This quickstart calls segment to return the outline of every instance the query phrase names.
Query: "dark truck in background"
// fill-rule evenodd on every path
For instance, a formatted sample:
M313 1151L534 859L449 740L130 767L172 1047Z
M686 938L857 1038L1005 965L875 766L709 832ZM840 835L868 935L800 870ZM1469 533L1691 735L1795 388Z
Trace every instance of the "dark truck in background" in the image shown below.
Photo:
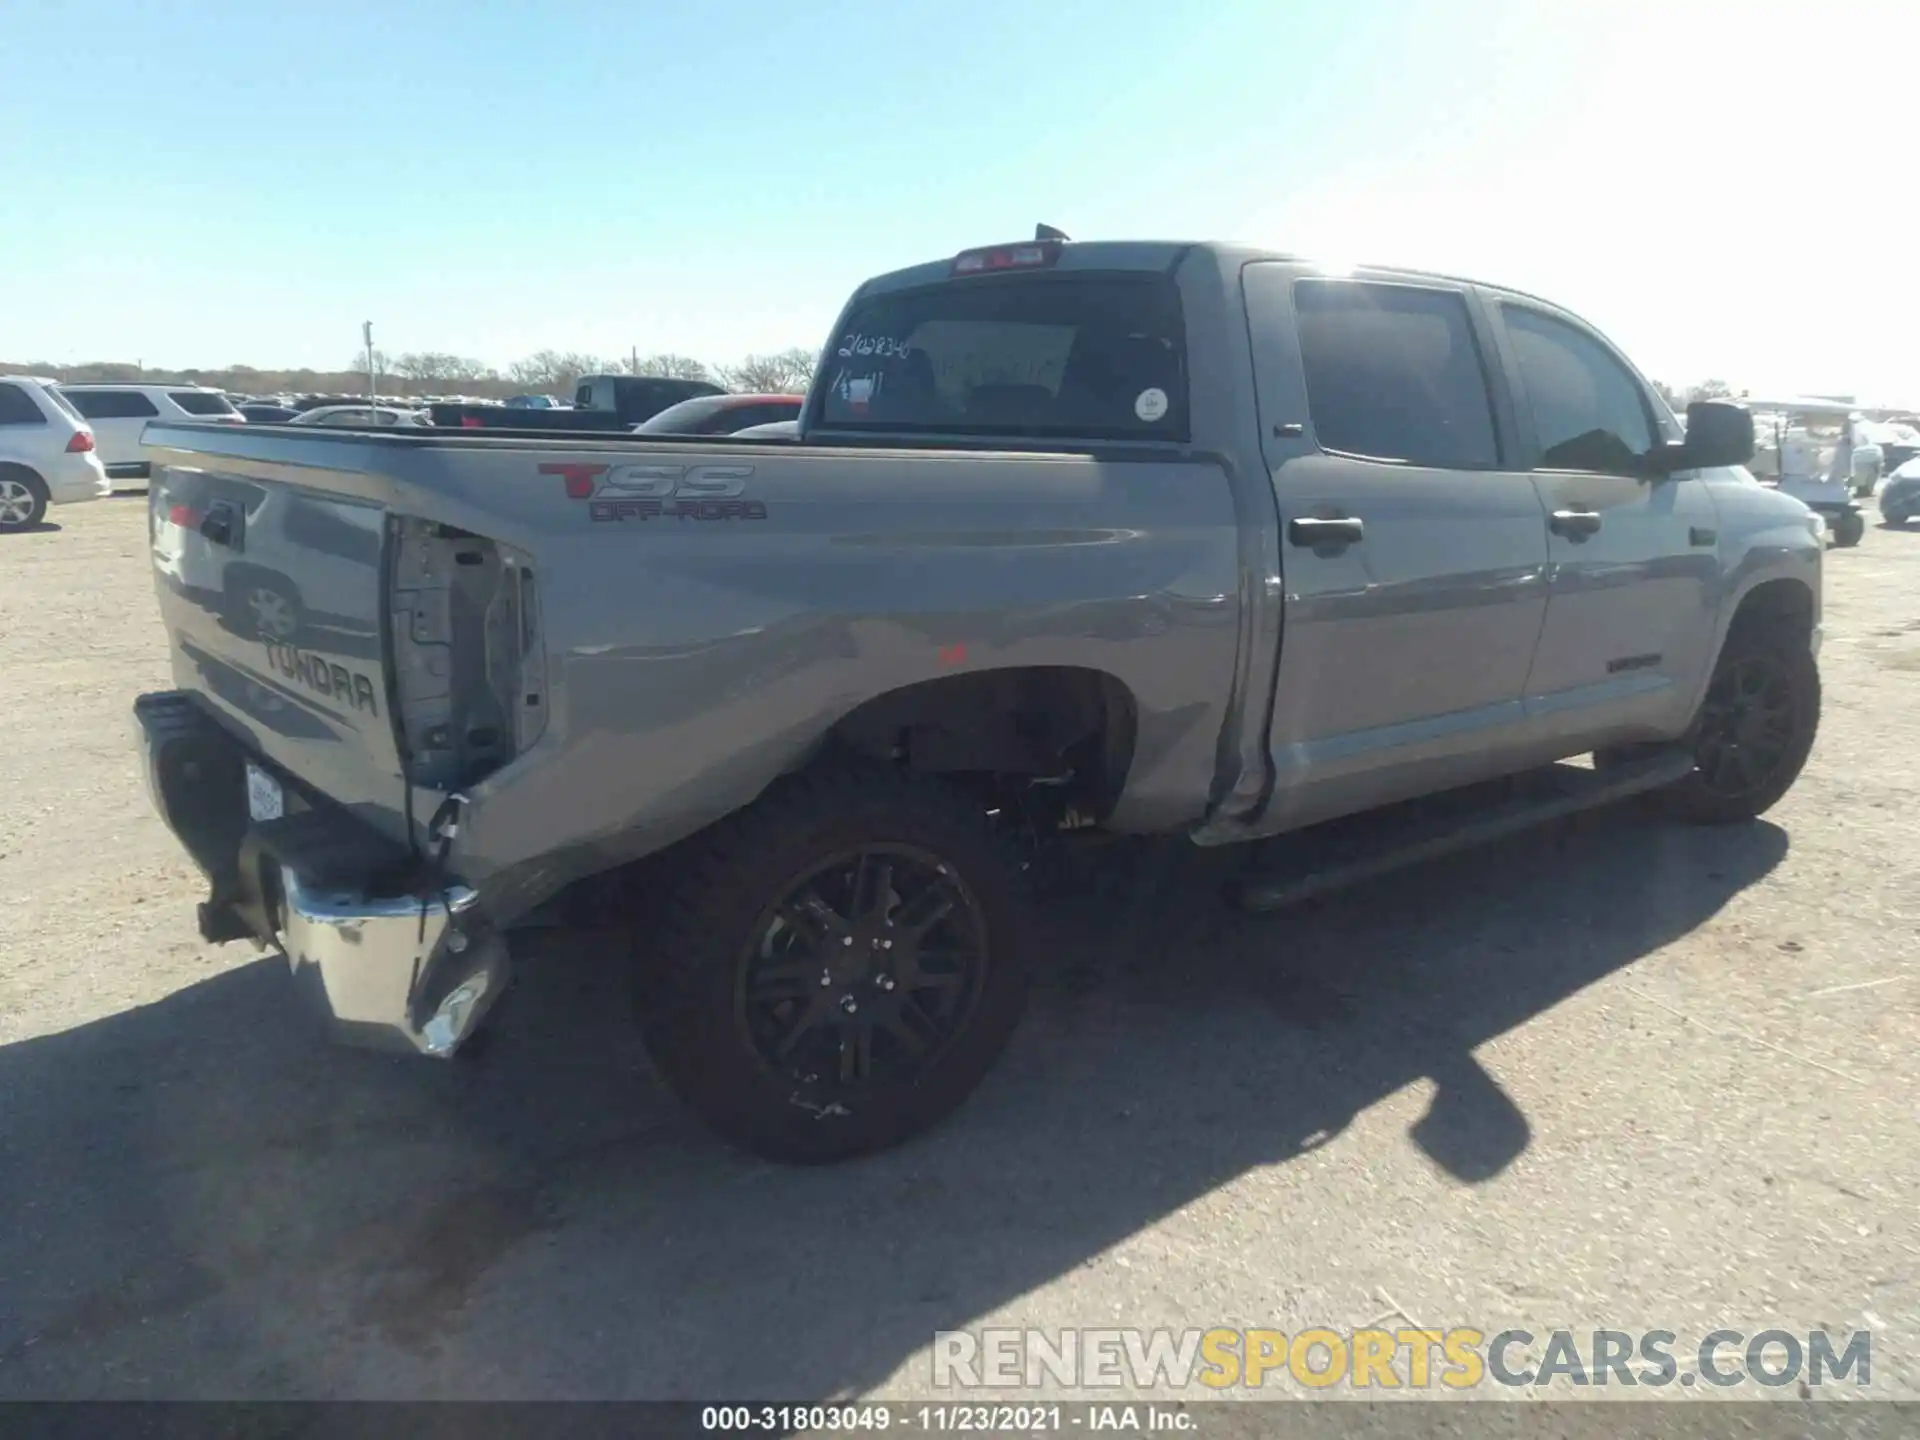
M671 406L694 397L725 395L723 388L708 381L675 378L620 375L583 376L576 387L572 408L538 408L467 402L440 402L426 407L434 427L474 429L502 429L529 432L616 432L629 430Z
M1337 270L1229 244L1036 242L986 248L867 281L841 315L790 446L701 437L525 436L153 425L152 546L176 689L135 703L156 805L209 878L202 934L278 946L321 1009L355 1039L448 1056L477 1029L509 977L511 927L570 886L643 887L653 909L637 948L641 1024L663 1077L722 1135L761 1156L819 1162L890 1145L951 1111L986 1074L1021 1013L1034 939L1027 890L1035 851L1102 832L1261 844L1238 899L1256 909L1559 814L1646 791L1690 821L1743 822L1771 807L1800 773L1818 728L1822 541L1808 508L1753 481L1751 415L1719 401L1690 406L1685 435L1647 381L1594 329L1543 300L1456 279L1387 269Z

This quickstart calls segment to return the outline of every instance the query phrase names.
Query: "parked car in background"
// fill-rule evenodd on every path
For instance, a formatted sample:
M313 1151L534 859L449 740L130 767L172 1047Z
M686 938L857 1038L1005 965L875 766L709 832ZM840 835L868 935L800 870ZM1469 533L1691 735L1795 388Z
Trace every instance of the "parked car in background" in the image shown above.
M422 426L428 423L421 412L389 406L367 406L363 404L320 407L305 411L291 418L287 423L305 426L365 427L384 426Z
M799 423L797 419L776 421L750 426L733 433L735 438L797 440L799 432Z
M672 405L696 396L725 394L724 388L709 381L679 378L621 375L592 375L583 377L577 382L573 402L575 410L612 413L618 417L620 428L628 428L649 419Z
M1895 469L1888 478L1879 496L1879 507L1883 522L1892 527L1904 527L1911 518L1920 514L1920 457L1907 461Z
M553 396L544 394L530 394L509 397L504 403L508 408L537 409L545 410L550 409L567 408Z
M196 386L87 383L59 386L61 392L91 425L107 475L113 480L147 480L151 470L141 445L141 436L149 420L243 422L244 418L221 391Z
M98 453L93 429L49 378L0 375L0 532L30 529L40 523L49 504L64 504L100 498L111 493L111 483Z
M239 405L239 412L249 423L287 423L294 419L300 412L291 407L272 403L255 402Z
M763 394L723 394L689 399L672 406L634 427L635 433L673 435L707 435L734 434L748 428L783 421L797 423L804 400L804 396Z

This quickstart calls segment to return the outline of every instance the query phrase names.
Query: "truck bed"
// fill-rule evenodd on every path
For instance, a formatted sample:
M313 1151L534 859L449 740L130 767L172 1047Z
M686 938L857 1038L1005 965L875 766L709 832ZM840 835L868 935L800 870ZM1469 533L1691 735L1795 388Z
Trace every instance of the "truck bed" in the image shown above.
M486 434L151 425L153 553L176 683L306 803L343 806L392 839L421 846L427 821L454 792L469 800L448 864L505 920L579 877L666 846L751 800L777 776L807 761L854 712L907 688L985 671L1086 670L1123 692L1133 722L1125 785L1110 820L1118 828L1160 829L1190 821L1215 782L1225 711L1233 695L1243 587L1234 499L1218 462L1166 452L1101 454L803 445L625 435L534 439Z

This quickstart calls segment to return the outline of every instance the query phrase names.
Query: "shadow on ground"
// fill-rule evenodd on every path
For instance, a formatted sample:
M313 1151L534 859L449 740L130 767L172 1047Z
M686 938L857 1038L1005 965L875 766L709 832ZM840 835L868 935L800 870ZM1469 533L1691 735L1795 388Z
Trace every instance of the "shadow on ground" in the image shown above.
M998 1072L958 1118L898 1152L834 1170L786 1171L733 1155L684 1118L659 1088L628 1029L617 947L529 937L520 982L482 1056L445 1066L328 1048L297 1020L281 966L265 960L226 972L151 1006L0 1050L0 1395L818 1397L878 1383L938 1329L965 1326L1246 1171L1303 1155L1385 1096L1426 1077L1438 1092L1408 1142L1469 1183L1497 1174L1531 1143L1529 1122L1471 1052L1693 928L1781 862L1787 837L1766 823L1722 832L1653 827L1618 814L1595 816L1272 917L1240 917L1216 898L1229 857L1164 843L1117 846L1048 917L1058 936L1028 1024Z

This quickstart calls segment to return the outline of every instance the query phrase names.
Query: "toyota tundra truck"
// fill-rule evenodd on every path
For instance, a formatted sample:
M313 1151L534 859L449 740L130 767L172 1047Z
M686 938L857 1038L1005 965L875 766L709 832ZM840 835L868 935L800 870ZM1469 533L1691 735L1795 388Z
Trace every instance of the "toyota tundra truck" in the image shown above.
M1388 268L1337 269L1225 243L1072 243L1052 237L976 249L869 280L851 297L825 346L794 444L688 437L285 430L175 423L150 426L152 549L176 689L134 703L153 800L208 879L201 934L270 946L345 1037L447 1057L478 1031L508 980L514 926L583 884L649 886L635 988L644 1034L664 1080L725 1139L779 1161L828 1161L894 1144L952 1111L982 1079L1017 1023L1032 961L1031 836L1053 845L1095 832L1280 846L1297 867L1251 872L1238 898L1255 909L1559 814L1642 792L1653 810L1708 824L1746 822L1775 804L1803 768L1818 727L1822 544L1808 508L1751 478L1752 417L1723 401L1690 405L1684 431L1645 378L1596 330L1554 304L1490 285Z

